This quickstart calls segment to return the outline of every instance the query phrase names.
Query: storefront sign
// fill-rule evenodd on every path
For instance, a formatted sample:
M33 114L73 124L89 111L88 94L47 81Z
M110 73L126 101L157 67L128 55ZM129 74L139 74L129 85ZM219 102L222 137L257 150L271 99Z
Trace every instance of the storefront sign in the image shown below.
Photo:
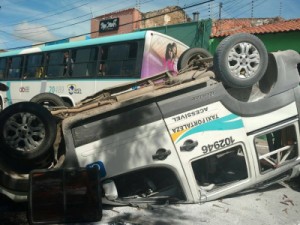
M112 18L114 19L109 19L101 21L100 22L99 28L99 32L105 32L109 31L118 30L119 26L119 18Z

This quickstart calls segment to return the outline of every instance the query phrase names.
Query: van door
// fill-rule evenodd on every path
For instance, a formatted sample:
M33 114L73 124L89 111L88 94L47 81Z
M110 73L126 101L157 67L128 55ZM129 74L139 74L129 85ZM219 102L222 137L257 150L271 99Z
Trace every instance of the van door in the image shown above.
M247 140L247 136L243 126L242 118L228 111L220 102L210 104L198 107L193 106L191 110L178 112L177 113L165 119L166 123L187 177L193 192L198 194L198 201L212 200L241 190L250 185L254 170L249 159L253 157L250 152L246 151L249 147Z
M300 160L299 155L300 152L298 143L299 141L299 122L297 118L290 118L290 119L282 121L253 132L249 133L249 140L253 141L256 153L256 160L257 164L256 169L257 179L257 183L266 184L285 178L291 175L291 171L293 167L300 164Z
M135 195L144 196L159 194L172 195L172 191L179 200L184 201L191 202L193 198L182 167L172 141L156 104L152 104L119 112L114 111L100 117L90 118L86 120L78 118L81 124L76 126L72 129L72 135L65 134L67 138L71 137L75 148L75 153L80 167L84 167L92 163L103 162L106 172L106 178L114 180L118 189L119 197L124 197L128 198ZM68 148L74 149L69 143Z

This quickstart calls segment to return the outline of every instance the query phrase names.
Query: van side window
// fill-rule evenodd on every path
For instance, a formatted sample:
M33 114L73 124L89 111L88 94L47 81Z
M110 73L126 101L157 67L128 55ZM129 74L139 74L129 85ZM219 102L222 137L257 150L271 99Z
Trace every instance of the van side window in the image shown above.
M215 153L204 158L198 159L192 162L192 167L198 186L200 186L200 190L210 191L223 186L229 184L242 180L247 179L248 177L247 167L245 157L242 146L238 145L240 146L235 146L222 152Z
M289 161L297 158L298 154L298 147L296 135L296 131L294 126L289 126L263 135L255 137L255 145L258 156L259 163L260 167L260 172L264 172L269 170L273 170L285 164Z

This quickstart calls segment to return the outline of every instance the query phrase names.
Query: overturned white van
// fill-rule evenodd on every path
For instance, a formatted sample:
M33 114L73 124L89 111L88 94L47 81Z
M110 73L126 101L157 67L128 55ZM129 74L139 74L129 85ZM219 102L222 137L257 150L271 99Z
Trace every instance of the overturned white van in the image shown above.
M43 172L55 169L84 168L98 168L100 171L103 202L109 204L130 204L143 202L158 203L197 203L217 199L230 194L253 188L263 187L279 180L287 179L299 175L300 169L299 125L300 101L299 72L296 65L300 63L300 54L291 50L271 53L267 53L262 43L254 36L247 34L238 34L226 38L219 46L213 60L209 55L203 56L203 50L188 49L179 59L180 74L174 77L167 72L153 77L104 90L79 102L75 107L48 110L38 105L28 102L20 103L10 106L1 113L0 135L1 139L1 187L0 192L16 200L26 199L28 188L28 175L32 169L49 168Z

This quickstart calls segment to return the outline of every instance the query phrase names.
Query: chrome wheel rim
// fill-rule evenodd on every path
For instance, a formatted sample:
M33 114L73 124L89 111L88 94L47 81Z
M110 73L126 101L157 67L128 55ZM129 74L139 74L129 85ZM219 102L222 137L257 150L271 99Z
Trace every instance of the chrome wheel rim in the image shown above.
M232 75L236 77L237 77L241 79L246 79L255 76L260 64L260 56L259 52L255 46L251 44L246 42L241 42L243 43L239 43L232 48L229 52L228 59L228 63L229 69Z
M45 138L45 126L39 118L33 114L29 113L17 113L12 116L8 119L4 125L3 130L3 135L8 146L16 150L21 152L26 153L33 151L35 151L37 147L41 145Z

